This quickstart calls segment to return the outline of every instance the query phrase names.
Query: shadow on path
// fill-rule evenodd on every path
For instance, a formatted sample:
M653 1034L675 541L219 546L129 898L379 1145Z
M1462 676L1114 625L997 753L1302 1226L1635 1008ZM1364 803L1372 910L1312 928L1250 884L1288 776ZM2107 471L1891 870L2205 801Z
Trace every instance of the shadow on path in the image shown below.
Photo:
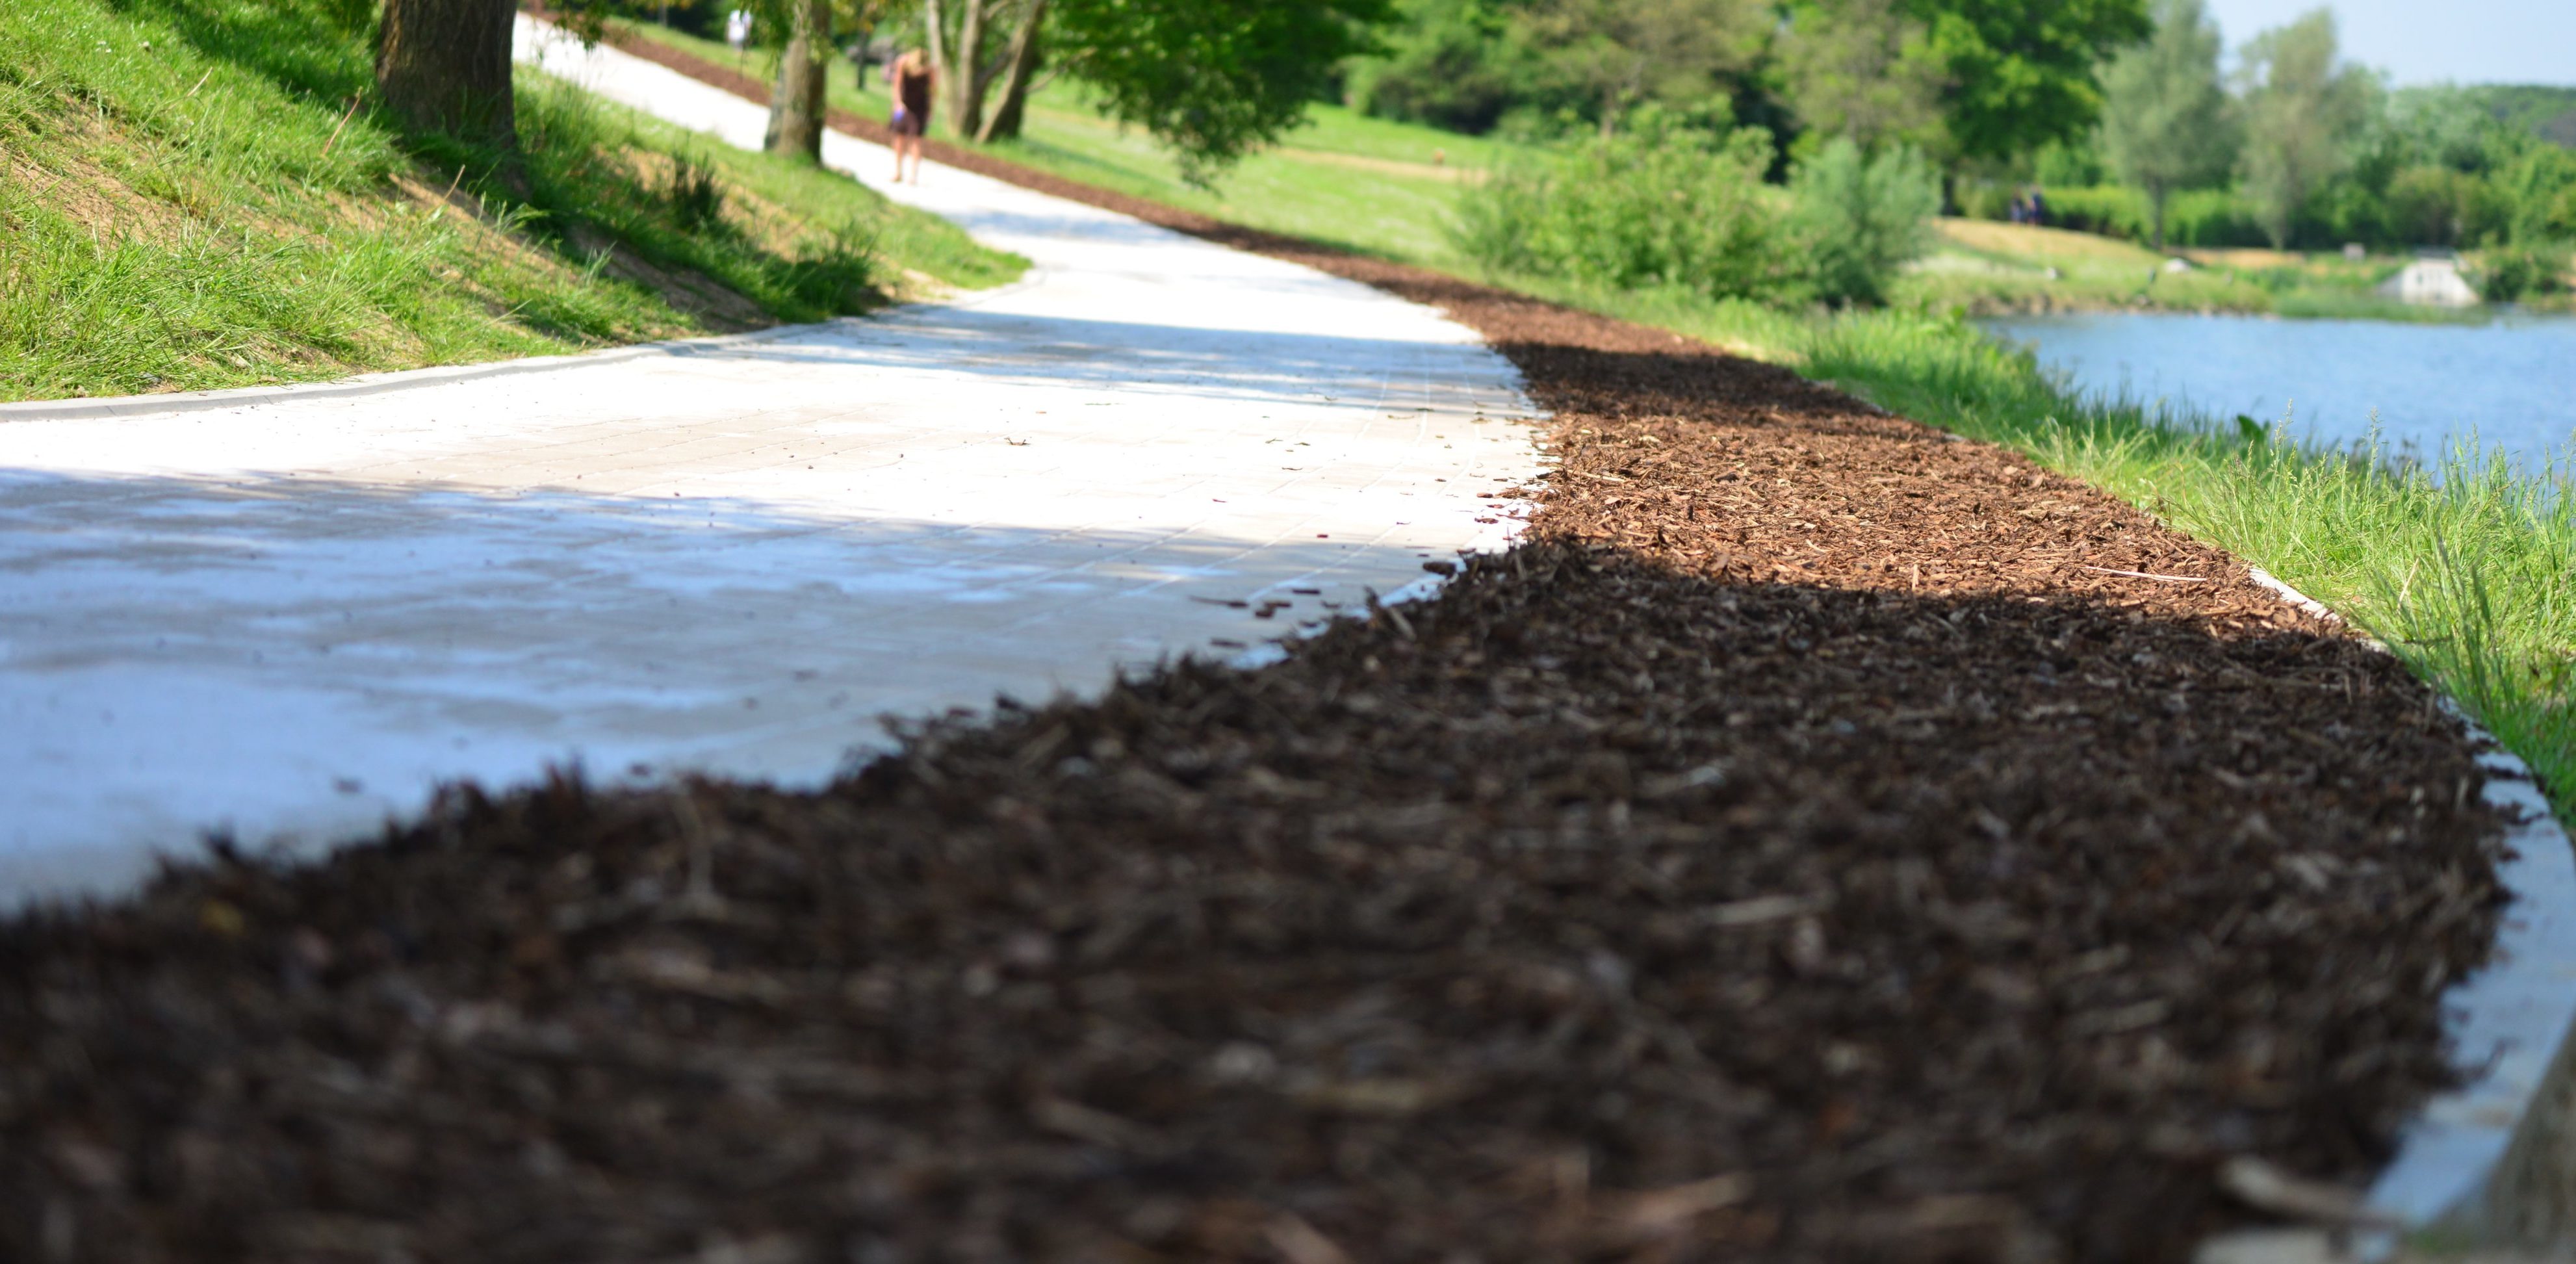
M425 1258L670 1254L722 1235L816 1257L1002 1242L1039 1255L1135 1246L1199 1258L1248 1257L1292 1223L1375 1258L1628 1253L1668 1240L1760 1259L2173 1258L2232 1218L2211 1172L2237 1153L2322 1172L2367 1172L2410 1098L2441 1079L2439 988L2484 952L2493 922L2471 766L2452 727L2393 662L2342 636L2144 613L2109 602L1711 579L1606 547L1548 544L1481 561L1434 601L1333 628L1281 665L1247 674L1186 664L1077 702L937 731L817 795L730 784L602 794L572 781L498 799L461 792L418 827L303 869L219 864L87 916L22 922L0 939L1 1234L70 1216L83 1259L273 1246L328 1221ZM101 1186L48 1159L72 1138L151 1177Z

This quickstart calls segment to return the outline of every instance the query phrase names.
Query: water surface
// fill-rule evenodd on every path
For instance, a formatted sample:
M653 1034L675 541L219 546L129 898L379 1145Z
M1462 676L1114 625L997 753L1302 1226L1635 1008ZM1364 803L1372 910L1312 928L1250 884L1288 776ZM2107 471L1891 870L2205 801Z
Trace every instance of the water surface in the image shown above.
M2505 448L2527 463L2567 446L2576 427L2576 317L2502 316L2483 324L2434 324L2149 313L2108 313L2015 317L1981 322L2003 337L2034 345L2043 364L2069 372L2080 389L2166 401L2226 418L2243 414L2271 426L2288 414L2299 437L2340 445L2366 436L2375 410L2385 442L2396 452L2435 457L2455 438L2475 433L2486 446Z

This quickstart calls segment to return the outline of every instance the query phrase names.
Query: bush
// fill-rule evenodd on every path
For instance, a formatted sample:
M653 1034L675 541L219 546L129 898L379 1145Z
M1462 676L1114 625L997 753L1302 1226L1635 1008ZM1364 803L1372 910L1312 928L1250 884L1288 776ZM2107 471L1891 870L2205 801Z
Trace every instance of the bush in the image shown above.
M1918 151L1901 146L1868 158L1849 138L1837 138L1793 174L1791 186L1795 235L1802 248L1810 287L1815 296L1835 305L1878 305L1898 268L1923 254L1929 243L1929 220L1941 209L1938 179Z
M2222 247L2269 245L2268 239L2243 200L2227 189L2179 190L2168 197L2166 239L2169 246ZM2152 209L2143 191L2123 186L2100 186L2087 188L2051 188L2046 191L2051 225L2141 242L2152 240Z
M1412 121L1470 134L1488 133L1525 92L1530 70L1502 34L1500 19L1483 0L1403 0L1397 7L1399 19L1383 33L1384 48L1377 54L1354 59L1348 66L1347 103L1369 114Z
M1819 299L1838 305L1879 303L1898 266L1922 253L1939 199L1937 180L1919 153L1903 148L1868 159L1848 140L1837 140L1795 171L1788 190L1761 181L1774 153L1768 134L1756 128L1722 133L1649 111L1627 132L1531 153L1466 190L1453 225L1453 242L1464 256L1488 270L1627 290L1671 287L1715 299L1740 298L1782 303Z
M2519 244L2487 250L2477 261L2473 274L2482 297L2492 302L2508 302L2565 292L2568 288L2572 254L2576 254L2566 242Z
M1464 256L1492 271L1558 278L1625 289L1672 285L1713 298L1782 296L1800 281L1778 192L1760 181L1772 155L1770 137L1756 128L1722 134L1648 113L1627 131L1525 156L1466 190L1453 225L1453 242Z

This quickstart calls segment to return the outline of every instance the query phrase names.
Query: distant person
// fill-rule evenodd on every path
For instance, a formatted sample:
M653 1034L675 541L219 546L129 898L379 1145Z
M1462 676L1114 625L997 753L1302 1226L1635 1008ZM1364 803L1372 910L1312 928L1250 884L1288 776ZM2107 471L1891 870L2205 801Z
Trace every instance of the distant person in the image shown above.
M2048 213L2042 190L2037 186L2031 186L2028 195L2028 222L2034 226L2046 226Z
M737 8L728 13L726 21L726 42L737 53L738 59L747 49L754 18L747 10Z
M894 181L904 183L905 157L909 154L912 166L912 182L918 185L922 146L931 115L936 75L921 48L905 50L888 68L888 78L892 88L893 106L891 122L896 167Z

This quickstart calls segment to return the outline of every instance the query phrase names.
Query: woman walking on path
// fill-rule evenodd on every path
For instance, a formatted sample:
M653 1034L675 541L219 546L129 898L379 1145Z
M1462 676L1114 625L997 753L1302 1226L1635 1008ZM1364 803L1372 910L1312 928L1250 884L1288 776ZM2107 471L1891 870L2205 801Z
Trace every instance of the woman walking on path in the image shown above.
M912 182L918 185L923 136L926 132L932 106L935 73L921 50L916 48L906 51L889 66L888 73L894 99L891 120L896 166L894 182L904 182L904 161L908 151L912 162Z

